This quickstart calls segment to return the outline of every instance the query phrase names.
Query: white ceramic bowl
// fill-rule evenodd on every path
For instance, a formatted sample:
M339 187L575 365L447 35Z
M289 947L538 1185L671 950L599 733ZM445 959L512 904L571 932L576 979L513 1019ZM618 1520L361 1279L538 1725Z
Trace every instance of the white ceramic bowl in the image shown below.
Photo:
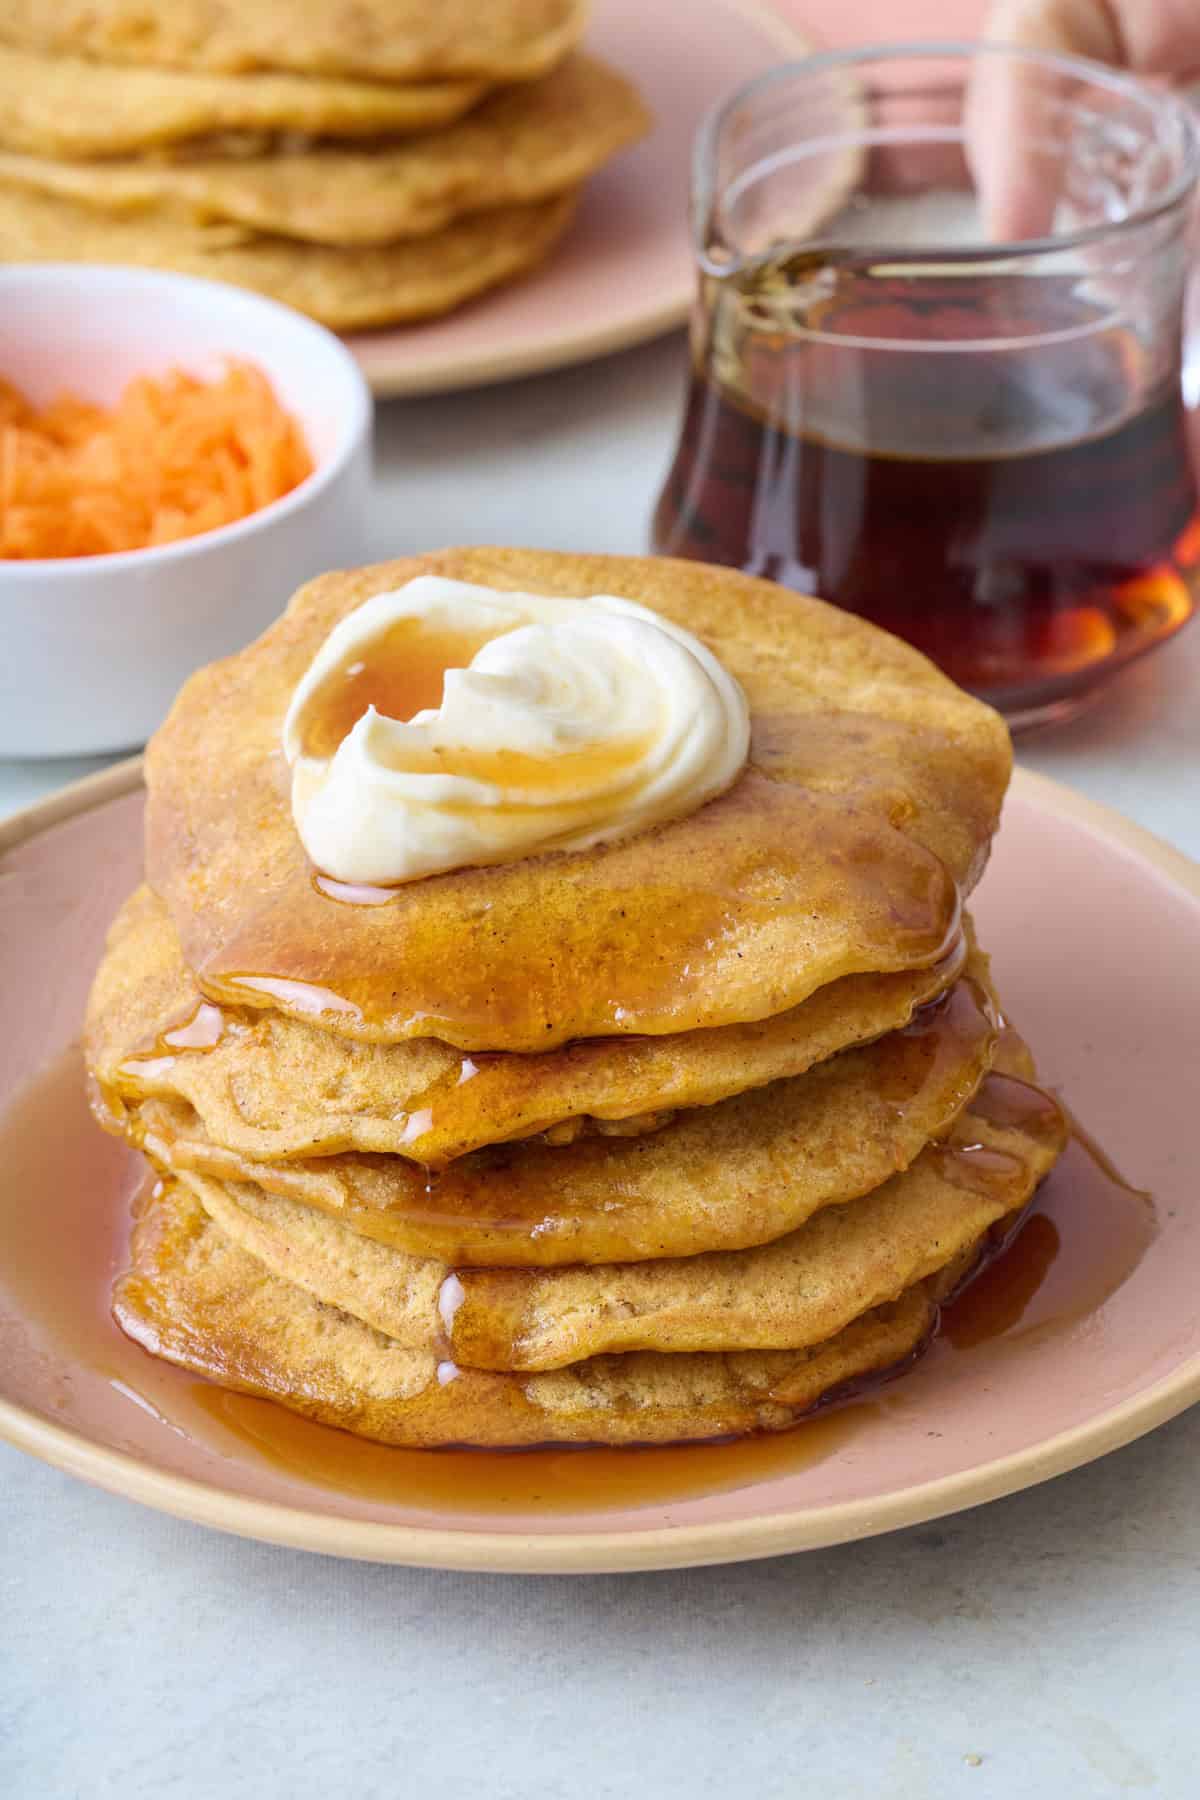
M0 373L40 405L64 387L100 404L113 404L129 378L179 367L208 380L219 376L229 355L256 363L305 430L315 472L291 493L244 520L194 538L152 549L87 558L0 562L0 757L42 757L114 751L142 743L160 721L182 681L195 667L245 645L277 615L299 584L324 570L362 560L370 470L371 397L355 363L336 336L281 305L232 287L193 278L117 267L33 265L0 268Z

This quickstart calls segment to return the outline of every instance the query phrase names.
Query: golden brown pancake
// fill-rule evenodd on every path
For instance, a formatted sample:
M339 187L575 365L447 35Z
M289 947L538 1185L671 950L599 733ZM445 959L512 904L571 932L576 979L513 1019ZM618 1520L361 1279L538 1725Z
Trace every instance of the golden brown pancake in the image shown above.
M281 69L313 74L349 74L380 81L467 76L498 80L522 80L544 73L564 55L585 28L587 9L582 0L386 0L221 0L6 0L0 12L0 40L21 47L117 62L226 71Z
M90 998L86 1039L89 1065L106 1093L108 1114L121 1113L121 1097L134 1101L155 1095L186 1101L213 1142L256 1161L327 1155L346 1150L400 1154L433 1168L482 1146L549 1133L558 1145L590 1130L631 1136L668 1122L676 1108L708 1105L747 1089L801 1073L836 1052L904 1026L961 974L967 952L964 938L942 962L910 973L848 976L774 1019L655 1038L592 1039L538 1055L463 1053L435 1039L412 1039L393 1045L362 1044L277 1013L215 1008L201 999L161 902L145 887L132 895L115 922Z
M886 1303L971 1250L998 1221L1019 1214L1063 1148L1067 1129L1062 1113L1046 1095L993 1073L942 1143L928 1146L908 1169L850 1205L827 1207L798 1230L761 1248L625 1265L576 1266L551 1270L452 1269L375 1244L323 1214L245 1184L226 1184L189 1174L182 1178L226 1236L278 1276L383 1333L403 1348L420 1349L442 1336L446 1355L461 1366L520 1372L561 1367L598 1354L644 1350L668 1353L809 1347L832 1337L864 1312ZM986 1115L997 1088L1004 1107L1015 1089L1027 1109L1016 1123L997 1124Z
M49 261L126 264L172 270L222 281L263 293L337 330L355 330L439 316L532 268L550 252L570 222L576 197L569 194L539 203L497 209L462 219L430 237L377 246L346 248L301 243L221 223L206 226L163 209L115 216L57 197L0 187L0 261L17 263Z
M410 1350L282 1280L225 1236L180 1184L164 1183L147 1199L134 1233L131 1269L116 1284L113 1309L121 1327L149 1351L225 1386L274 1399L309 1417L387 1443L417 1447L462 1444L503 1448L554 1442L634 1444L678 1441L786 1428L827 1395L854 1380L895 1369L920 1350L936 1319L936 1301L923 1284L910 1289L897 1303L864 1315L830 1342L810 1349L679 1355L646 1352L593 1358L562 1370L522 1376L460 1369L434 1349Z
M542 1051L584 1036L670 1033L769 1018L844 975L925 969L944 955L956 926L958 898L980 875L1011 764L1009 737L996 713L965 695L913 650L851 615L735 572L661 559L589 557L472 548L322 577L299 592L284 618L245 652L193 675L148 750L147 879L167 905L203 992L220 1003L269 1006L364 1042L435 1036L466 1050ZM750 765L729 791L688 817L615 845L435 876L400 888L385 905L349 905L318 890L292 823L279 733L291 693L333 625L369 597L425 573L552 595L614 594L643 602L696 633L745 686L754 722Z
M106 1123L143 1147L165 1177L143 1202L114 1311L138 1342L187 1368L383 1442L407 1445L666 1442L783 1427L848 1384L906 1363L929 1337L940 1303L1016 1222L1066 1135L1061 1111L1033 1086L1029 1052L999 1021L986 963L959 905L981 870L1010 768L1005 728L902 645L849 617L738 574L682 564L472 549L320 579L257 644L190 681L148 755L147 879L115 925L89 1010L88 1053ZM751 763L726 794L684 819L617 844L431 877L388 894L333 887L308 866L292 823L279 728L293 689L332 626L366 598L426 571L535 594L611 593L652 604L699 635L746 688L752 719Z
M160 1166L244 1181L328 1212L367 1237L458 1267L642 1261L766 1243L798 1227L821 1207L865 1194L914 1161L929 1140L948 1131L991 1065L999 1036L978 952L963 979L909 1028L826 1060L802 1075L682 1113L660 1131L630 1138L586 1137L563 1147L530 1142L496 1146L462 1157L432 1178L402 1157L353 1154L261 1164L212 1144L187 1105L155 1098L137 1105L125 1127Z
M649 118L632 84L597 59L578 53L540 82L499 91L456 126L407 142L361 146L321 146L236 158L221 155L178 161L64 162L0 152L0 183L81 203L100 212L129 216L166 207L206 221L231 221L254 230L332 245L372 245L432 235L467 213L545 200L574 188L648 128Z
M482 82L461 80L406 85L279 73L228 75L100 63L82 58L17 50L0 46L0 145L43 158L112 158L199 141L210 155L264 150L275 137L294 134L354 138L422 132L452 123L477 103L487 89Z

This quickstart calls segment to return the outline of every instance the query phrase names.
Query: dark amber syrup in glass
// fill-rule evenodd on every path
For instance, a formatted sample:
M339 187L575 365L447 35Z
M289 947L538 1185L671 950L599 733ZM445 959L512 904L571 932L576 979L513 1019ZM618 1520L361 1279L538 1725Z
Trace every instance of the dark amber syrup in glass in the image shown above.
M655 550L738 567L827 599L909 640L967 688L1017 719L1078 701L1097 683L1182 627L1196 605L1200 535L1179 382L1150 383L1137 343L1079 278L883 273L850 258L837 264L777 256L715 284L699 339L679 448L654 519Z

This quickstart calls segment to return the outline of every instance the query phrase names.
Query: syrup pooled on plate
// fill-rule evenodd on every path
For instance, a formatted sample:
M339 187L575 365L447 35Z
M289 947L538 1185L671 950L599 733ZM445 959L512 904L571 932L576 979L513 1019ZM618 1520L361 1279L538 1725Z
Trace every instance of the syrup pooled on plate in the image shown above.
M100 1133L86 1110L80 1052L73 1047L14 1099L0 1119L0 1335L13 1396L46 1410L85 1435L152 1460L170 1461L170 1447L185 1437L206 1452L208 1478L220 1482L231 1461L268 1469L313 1496L333 1491L369 1505L501 1517L507 1512L560 1515L655 1506L803 1472L838 1454L893 1410L935 1407L939 1372L950 1363L979 1369L1032 1335L1049 1343L1089 1317L1133 1274L1156 1235L1152 1203L1125 1183L1080 1130L1012 1240L943 1312L940 1329L919 1367L894 1386L870 1387L776 1436L653 1450L401 1451L362 1441L261 1400L209 1386L148 1355L120 1334L109 1313L110 1282L125 1259L131 1198L147 1176L141 1160ZM1001 1088L989 1102L1027 1120L1038 1101Z
M518 1451L395 1449L316 1424L269 1401L197 1383L192 1398L204 1414L277 1471L313 1486L335 1489L363 1500L458 1512L563 1514L646 1507L734 1489L814 1467L842 1449L869 1423L872 1401L824 1409L790 1432L694 1445L624 1449L560 1446Z

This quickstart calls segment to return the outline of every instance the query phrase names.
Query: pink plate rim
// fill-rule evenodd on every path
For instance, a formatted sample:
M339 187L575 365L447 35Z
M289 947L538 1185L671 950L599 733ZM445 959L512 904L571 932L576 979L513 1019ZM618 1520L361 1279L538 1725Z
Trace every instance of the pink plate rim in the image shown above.
M535 343L526 340L463 352L451 341L414 360L401 349L389 356L388 340L403 335L404 327L385 327L376 332L342 334L342 341L357 362L373 394L379 399L428 396L485 387L582 363L648 342L685 324L691 312L696 282L690 263L675 281L648 295L640 308L608 324L595 323L578 330L558 329ZM719 0L720 7L759 33L764 41L778 46L781 56L798 59L811 54L814 46L797 21L776 9L771 0ZM686 30L686 4L680 13L679 29ZM535 269L526 280L533 287L539 278Z
M1095 1418L1016 1452L957 1473L882 1496L731 1521L655 1529L520 1535L438 1529L350 1519L235 1495L209 1483L164 1473L125 1453L102 1447L11 1402L0 1400L0 1438L52 1465L102 1488L188 1521L282 1546L359 1560L452 1570L522 1573L598 1573L669 1569L756 1559L847 1542L934 1519L1032 1486L1120 1448L1200 1401L1200 1348L1169 1375ZM1120 814L1042 775L1018 768L1010 792L1044 813L1075 821L1153 868L1200 900L1200 865ZM0 822L0 855L63 822L132 793L142 782L142 759L136 756L65 788Z

